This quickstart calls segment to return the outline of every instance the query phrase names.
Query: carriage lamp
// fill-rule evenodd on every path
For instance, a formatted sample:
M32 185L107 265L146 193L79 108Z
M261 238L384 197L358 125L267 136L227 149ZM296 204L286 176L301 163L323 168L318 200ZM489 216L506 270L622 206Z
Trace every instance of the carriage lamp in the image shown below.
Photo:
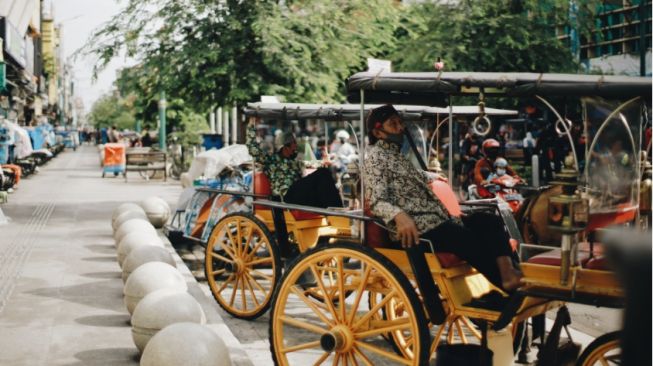
M578 179L577 174L574 168L574 160L572 156L568 156L564 163L565 167L556 176L556 181L551 183L562 187L562 191L560 194L550 197L548 203L548 226L552 229L561 232L562 236L561 249L561 264L560 281L561 285L567 285L571 264L576 262L578 249L575 240L576 234L585 229L588 223L589 213L589 207L588 200L582 197L576 192L578 185Z

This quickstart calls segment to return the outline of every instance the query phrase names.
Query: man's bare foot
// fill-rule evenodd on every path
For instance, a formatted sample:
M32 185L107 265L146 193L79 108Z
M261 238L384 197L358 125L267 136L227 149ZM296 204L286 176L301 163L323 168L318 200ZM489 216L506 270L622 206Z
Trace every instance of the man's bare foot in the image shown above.
M507 291L511 291L515 290L523 285L523 274L519 271L513 268L509 273L503 274L502 279L502 285L503 289Z

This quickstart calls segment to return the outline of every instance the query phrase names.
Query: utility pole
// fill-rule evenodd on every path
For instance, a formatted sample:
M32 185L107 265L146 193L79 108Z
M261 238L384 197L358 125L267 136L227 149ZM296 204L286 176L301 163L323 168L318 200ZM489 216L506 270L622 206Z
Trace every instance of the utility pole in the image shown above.
M165 91L160 91L160 98L158 103L159 115L159 147L162 151L166 151L166 108L167 104L166 100Z

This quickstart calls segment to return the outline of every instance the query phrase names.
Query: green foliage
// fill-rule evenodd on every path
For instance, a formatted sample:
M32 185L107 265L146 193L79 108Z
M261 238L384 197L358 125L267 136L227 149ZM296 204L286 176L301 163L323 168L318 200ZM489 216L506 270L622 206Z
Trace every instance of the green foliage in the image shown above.
M92 124L98 128L109 127L114 125L121 130L126 129L134 129L136 123L135 112L129 101L121 98L112 93L99 98L93 105L89 117Z
M583 1L575 19L569 20L569 0L528 0L496 1L466 0L443 5L439 2L424 2L408 8L403 21L405 32L399 35L400 45L391 58L396 61L397 69L407 71L433 71L433 61L440 56L445 62L445 70L454 71L539 72L577 72L578 65L568 47L555 37L555 27L575 26L579 32L585 32L592 15L590 1Z

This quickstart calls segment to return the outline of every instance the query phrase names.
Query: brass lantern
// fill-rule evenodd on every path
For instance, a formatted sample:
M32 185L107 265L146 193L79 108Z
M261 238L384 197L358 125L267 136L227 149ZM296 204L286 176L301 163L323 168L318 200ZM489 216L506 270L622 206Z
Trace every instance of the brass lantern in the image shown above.
M574 242L575 236L578 232L583 231L587 226L589 218L589 207L588 200L582 197L577 193L578 181L578 176L574 168L574 160L572 156L566 156L564 163L564 168L556 176L556 181L551 183L562 187L562 192L555 196L550 197L548 203L548 226L552 229L562 233L561 254L561 268L560 283L565 286L568 280L570 267L577 257L577 247Z

